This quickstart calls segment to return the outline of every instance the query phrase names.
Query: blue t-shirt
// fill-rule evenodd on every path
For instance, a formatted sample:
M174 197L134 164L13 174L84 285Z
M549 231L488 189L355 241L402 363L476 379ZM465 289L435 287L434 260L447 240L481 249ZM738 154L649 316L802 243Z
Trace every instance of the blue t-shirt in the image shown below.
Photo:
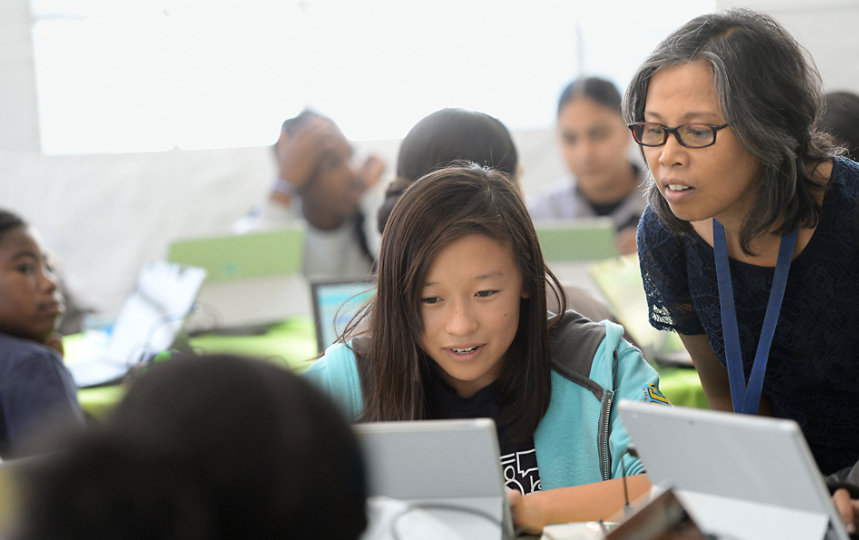
M786 291L770 353L763 388L775 416L794 419L799 423L822 472L826 474L853 464L859 457L859 240L854 221L859 179L859 164L843 158L836 158L822 207L821 219L811 239L801 254L792 261ZM639 225L638 244L641 269L648 301L650 322L655 327L689 335L706 334L719 363L726 365L713 248L697 235L681 236L668 231L648 206ZM774 269L731 260L730 265L745 374L748 381L766 310Z
M64 429L70 426L83 426L84 417L77 399L76 387L59 354L48 346L0 333L0 458L19 457L21 445L30 436L38 435L45 429Z

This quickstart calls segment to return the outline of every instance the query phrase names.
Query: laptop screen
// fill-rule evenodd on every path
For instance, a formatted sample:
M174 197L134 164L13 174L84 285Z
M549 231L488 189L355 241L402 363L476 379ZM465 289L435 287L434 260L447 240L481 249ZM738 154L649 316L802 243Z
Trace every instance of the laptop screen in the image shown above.
M535 222L535 229L545 261L553 262L594 261L617 256L616 235L613 223L609 218L590 218L565 221L559 221Z
M447 524L462 538L482 538L507 539L513 537L513 527L501 467L495 424L489 418L380 422L358 423L353 426L367 461L369 498L387 497L409 503L409 511L426 512Z
M720 537L755 540L791 538L822 538L829 525L831 538L846 538L846 534L801 431L795 421L679 407L661 407L641 402L622 400L619 405L620 416L654 485L671 487L702 530Z
M318 351L322 352L340 336L349 322L372 296L375 292L375 282L362 280L356 281L316 281L311 283L311 293L316 329Z
M201 267L207 270L206 283L225 282L295 274L301 272L304 233L301 228L284 228L228 235L178 239L169 244L167 259L173 262Z

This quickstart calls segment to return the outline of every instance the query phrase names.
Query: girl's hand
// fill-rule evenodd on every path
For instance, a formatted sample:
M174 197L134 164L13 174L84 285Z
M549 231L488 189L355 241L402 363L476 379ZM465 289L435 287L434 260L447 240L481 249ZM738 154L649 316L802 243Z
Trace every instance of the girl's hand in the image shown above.
M507 493L514 525L518 529L527 534L540 534L546 524L541 508L535 503L535 499L524 496L517 490L512 490L508 488Z
M851 499L849 492L843 488L836 490L832 497L833 502L841 517L846 529L849 534L853 534L856 532L857 516L859 513L859 500Z

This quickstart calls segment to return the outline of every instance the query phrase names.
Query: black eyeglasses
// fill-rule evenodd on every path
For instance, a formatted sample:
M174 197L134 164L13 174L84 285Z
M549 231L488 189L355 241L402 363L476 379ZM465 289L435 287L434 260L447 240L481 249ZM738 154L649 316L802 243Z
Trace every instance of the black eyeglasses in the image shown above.
M654 147L664 145L667 141L669 134L673 134L680 145L691 148L701 148L713 145L716 141L716 135L718 131L730 125L728 123L717 125L701 123L686 123L673 128L668 127L662 124L649 122L635 122L628 125L636 142L641 146Z

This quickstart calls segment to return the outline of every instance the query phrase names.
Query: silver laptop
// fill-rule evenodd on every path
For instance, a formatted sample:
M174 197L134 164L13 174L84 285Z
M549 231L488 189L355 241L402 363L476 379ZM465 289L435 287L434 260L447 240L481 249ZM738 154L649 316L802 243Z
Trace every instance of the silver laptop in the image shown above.
M83 347L77 355L66 356L66 364L78 387L88 387L118 381L134 366L149 359L171 346L190 311L206 274L205 269L160 261L155 261L145 265L140 271L134 289L127 295L107 338L94 348Z
M745 540L820 539L848 539L846 532L815 462L799 427L794 421L688 408L655 406L651 404L624 400L619 403L620 416L638 452L652 483L656 486L672 489L703 532L726 538Z
M462 539L513 539L514 531L500 464L499 450L495 426L491 419L473 419L359 423L354 426L363 450L368 470L368 494L372 497L387 497L407 502L411 511L429 513L458 533Z

